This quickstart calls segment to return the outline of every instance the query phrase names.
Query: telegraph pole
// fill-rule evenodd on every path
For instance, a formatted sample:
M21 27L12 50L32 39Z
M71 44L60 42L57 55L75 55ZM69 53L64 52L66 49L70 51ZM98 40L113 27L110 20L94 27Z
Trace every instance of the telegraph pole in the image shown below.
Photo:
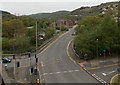
M36 21L36 53L37 51L37 19Z

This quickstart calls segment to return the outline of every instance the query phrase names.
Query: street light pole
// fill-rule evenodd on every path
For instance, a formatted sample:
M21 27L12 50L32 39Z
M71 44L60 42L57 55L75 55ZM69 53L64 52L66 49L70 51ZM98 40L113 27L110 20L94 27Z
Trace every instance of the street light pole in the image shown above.
M96 41L97 39L97 63L98 61L98 41L99 39L97 37Z
M98 57L98 38L96 39L97 41L97 59Z
M105 61L105 51L107 50L103 50L104 54L104 63Z

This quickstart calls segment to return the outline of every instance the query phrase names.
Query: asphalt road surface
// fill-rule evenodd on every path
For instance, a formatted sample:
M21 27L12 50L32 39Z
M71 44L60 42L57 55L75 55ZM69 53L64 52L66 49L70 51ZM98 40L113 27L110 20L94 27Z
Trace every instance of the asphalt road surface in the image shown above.
M43 72L39 74L41 75L39 76L44 76L44 78L47 84L48 83L99 83L99 82L87 73L79 66L72 62L69 58L67 54L67 46L70 40L73 38L71 34L75 31L74 30L73 27L71 30L66 33L62 35L50 45L41 53L37 54L37 57L39 57L39 62L41 63L41 67L39 67L39 70L41 70L42 68Z
M74 29L72 27L68 32L63 34L57 38L57 39L46 48L41 53L37 54L37 56L39 59L38 67L40 76L39 74L39 76L42 84L42 80L46 81L46 83L99 83L98 81L91 76L79 66L71 61L68 56L67 53L67 46L70 40L73 39L73 36L70 34L74 33ZM19 61L20 63L20 68L27 68L28 67L35 64L35 58L33 55L31 58L16 60L16 62ZM29 68L28 70L24 69L23 70L21 69L21 71L20 76L19 74L20 79L24 80L25 75L27 76L29 73ZM14 67L14 65L15 61L11 61L13 62L8 64L8 68L13 67Z
M119 73L117 71L118 65L114 65L116 66L106 67L92 70L88 70L92 73L95 74L106 81L106 82L110 83L111 78L115 75Z

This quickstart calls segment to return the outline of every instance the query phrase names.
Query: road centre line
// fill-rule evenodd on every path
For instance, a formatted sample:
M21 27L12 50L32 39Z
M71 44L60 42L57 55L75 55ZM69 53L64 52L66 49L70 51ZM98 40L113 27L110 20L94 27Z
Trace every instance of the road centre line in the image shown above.
M70 71L65 71L52 73L43 73L44 77L46 75L58 74L63 73L69 73L74 72L78 72L80 70L68 70Z
M56 72L56 74L62 73L60 72Z
M76 70L74 71L78 71L80 70Z

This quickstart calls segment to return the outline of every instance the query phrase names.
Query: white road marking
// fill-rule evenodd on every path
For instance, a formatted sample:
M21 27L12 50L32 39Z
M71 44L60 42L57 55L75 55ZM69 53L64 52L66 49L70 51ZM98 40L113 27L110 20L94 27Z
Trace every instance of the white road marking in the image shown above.
M44 66L42 60L41 63L42 68Z
M110 74L116 72L115 70L112 71L107 74Z
M52 74L54 73L50 73L48 74Z
M103 73L102 73L105 77L107 74Z
M64 73L76 72L80 70L70 70L68 71L59 72L51 73L45 73L43 74L44 76L47 75L57 74Z
M63 71L63 73L66 73L68 71Z
M102 73L102 75L106 76L111 74L117 71L113 70L113 71L106 73Z
M80 70L76 70L74 71L78 71Z
M58 74L62 72L56 72Z
M73 72L73 70L69 70L71 71L67 71L69 72Z
M45 73L42 75L47 75L49 73Z

